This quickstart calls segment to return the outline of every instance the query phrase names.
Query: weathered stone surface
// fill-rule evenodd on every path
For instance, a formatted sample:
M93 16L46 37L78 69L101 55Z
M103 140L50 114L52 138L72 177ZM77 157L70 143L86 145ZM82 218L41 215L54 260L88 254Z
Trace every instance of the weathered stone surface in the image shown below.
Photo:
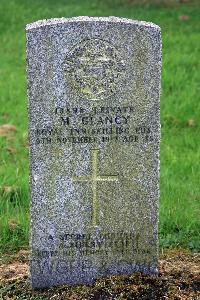
M103 18L80 17L69 19L56 19L40 21L27 25L27 61L30 128L30 163L31 173L30 180L32 205L31 210L31 279L32 287L45 287L62 284L91 283L96 277L113 274L129 274L136 271L153 274L157 272L157 223L159 188L159 141L160 137L159 108L161 53L160 29L155 24L111 17Z

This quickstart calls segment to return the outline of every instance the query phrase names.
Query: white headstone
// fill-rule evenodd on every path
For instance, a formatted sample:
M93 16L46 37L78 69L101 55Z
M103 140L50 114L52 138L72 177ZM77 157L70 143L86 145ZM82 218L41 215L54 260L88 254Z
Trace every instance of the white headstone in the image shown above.
M155 24L112 17L102 18L79 17L68 19L55 19L40 21L27 25L27 60L30 131L30 143L31 231L31 281L33 287L38 288L64 284L91 283L97 277L115 274L130 274L136 271L153 274L157 272L157 234L159 187L159 146L160 138L159 105L161 61L161 41L160 28Z

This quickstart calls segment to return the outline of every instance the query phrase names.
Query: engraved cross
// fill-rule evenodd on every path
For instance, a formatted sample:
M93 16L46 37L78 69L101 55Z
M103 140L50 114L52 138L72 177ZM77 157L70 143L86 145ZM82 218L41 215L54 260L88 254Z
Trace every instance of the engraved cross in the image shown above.
M97 200L97 182L102 182L107 181L105 182L114 181L118 181L118 176L116 175L98 175L98 154L99 150L97 149L92 149L92 174L89 176L73 177L72 180L76 182L91 182L92 186L93 198L92 217L92 225L95 226L97 225L97 209L98 205Z

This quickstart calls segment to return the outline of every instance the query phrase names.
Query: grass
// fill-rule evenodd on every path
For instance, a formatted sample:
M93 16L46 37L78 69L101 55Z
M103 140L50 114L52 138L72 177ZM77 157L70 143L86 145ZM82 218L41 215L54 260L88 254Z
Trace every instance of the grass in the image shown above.
M78 0L64 1L46 0L42 1L36 0L0 0L0 124L11 124L16 127L16 131L10 131L6 137L0 137L0 250L4 252L16 250L22 247L27 247L28 243L29 219L28 164L27 134L26 85L25 62L25 34L24 29L25 25L39 19L64 16L68 17L81 15L100 16L106 16L113 15L154 22L161 26L163 39L163 63L161 109L162 138L161 147L161 188L160 211L160 247L185 247L196 251L200 248L198 235L199 229L200 177L200 149L199 145L200 127L199 75L198 71L199 63L199 48L198 43L200 39L199 24L200 9L196 1L180 4L176 1L165 4L155 4L133 5L132 0L122 0L84 1ZM183 22L178 18L183 15L187 15L189 19Z

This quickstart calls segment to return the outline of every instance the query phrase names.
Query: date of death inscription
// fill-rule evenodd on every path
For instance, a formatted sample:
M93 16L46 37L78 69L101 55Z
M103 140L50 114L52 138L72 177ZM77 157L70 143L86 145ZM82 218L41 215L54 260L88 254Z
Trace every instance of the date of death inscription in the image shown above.
M68 108L55 108L51 124L54 125L45 125L36 126L33 130L33 134L36 145L46 145L47 147L53 144L63 145L65 144L69 145L80 144L107 143L111 142L132 143L152 143L154 140L153 128L152 130L151 126L138 121L136 115L134 107L130 106L124 106L120 107L92 107L89 112L85 109L80 107Z

